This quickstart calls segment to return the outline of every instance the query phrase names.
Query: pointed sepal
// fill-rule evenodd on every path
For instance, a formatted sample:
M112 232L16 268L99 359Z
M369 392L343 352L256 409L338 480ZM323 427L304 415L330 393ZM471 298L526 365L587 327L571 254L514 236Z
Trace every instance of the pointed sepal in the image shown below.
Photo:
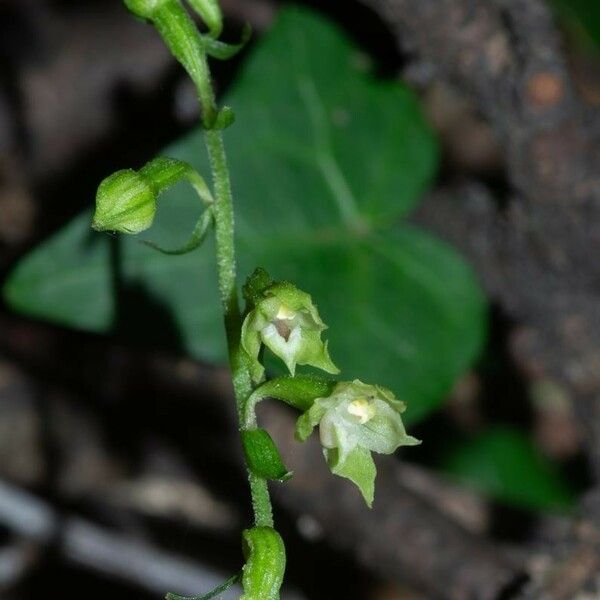
M370 453L391 454L399 447L420 444L419 440L407 434L402 421L401 414L405 409L404 403L397 399L391 391L381 386L365 384L358 379L351 382L340 382L335 386L330 395L315 399L310 408L296 421L296 438L304 442L311 434L314 428L318 426L320 440L329 466L334 474L350 479L358 486L368 505L372 504L373 488L372 482L376 471Z
M340 452L336 449L324 449L326 459L332 473L339 476L350 480L357 486L363 497L368 507L371 508L374 500L374 492L376 473L376 467L370 451L363 447L357 446L345 456L343 460L340 459Z
M236 44L231 44L220 41L210 36L202 36L202 40L206 53L213 58L220 60L229 60L239 53L246 45L251 38L252 30L250 26L246 24L243 29L240 42Z

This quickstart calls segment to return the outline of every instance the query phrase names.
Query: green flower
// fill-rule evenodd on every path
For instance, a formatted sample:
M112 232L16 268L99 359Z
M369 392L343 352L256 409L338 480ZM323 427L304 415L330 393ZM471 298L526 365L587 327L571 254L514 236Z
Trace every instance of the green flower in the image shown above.
M327 343L321 340L321 332L327 328L322 321L310 296L290 283L273 283L261 291L259 297L253 299L254 307L247 315L242 326L242 346L250 358L251 373L255 382L261 381L264 375L264 368L258 359L262 344L269 348L274 354L283 360L291 374L295 374L296 365L311 365L333 374L340 372L330 358L327 348Z
M296 429L297 438L301 441L305 441L313 431L314 427L318 425L321 444L330 469L334 474L350 479L358 486L367 504L371 507L373 500L376 469L371 453L392 454L399 446L414 445L421 443L415 438L407 435L400 415L405 409L405 404L396 398L390 390L376 385L367 385L358 380L338 383L330 396L316 399L311 408L298 419Z

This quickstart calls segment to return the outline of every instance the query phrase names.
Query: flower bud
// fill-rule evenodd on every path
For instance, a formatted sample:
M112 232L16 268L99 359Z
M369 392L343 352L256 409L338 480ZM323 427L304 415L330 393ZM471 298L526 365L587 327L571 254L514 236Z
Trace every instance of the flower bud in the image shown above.
M368 385L358 380L350 382L341 382L336 385L330 396L316 399L311 408L298 419L296 429L297 438L303 442L309 437L314 427L318 425L321 444L329 466L333 473L351 480L358 486L367 504L371 506L373 500L376 469L370 452L390 455L400 446L420 444L419 440L407 435L400 415L405 409L404 403L396 399L391 390L375 385Z
M180 181L185 180L191 184L206 206L210 206L213 202L212 194L203 178L186 162L164 157L157 157L146 164L138 172L130 169L118 171L104 179L99 186L96 197L96 207L91 227L99 231L113 231L122 233L137 234L149 228L153 221L159 196L165 191ZM212 221L212 212L200 218L189 244L182 248L184 252L197 246ZM181 253L179 250L172 253Z
M242 327L242 346L251 359L252 378L256 381L260 381L264 374L264 368L258 359L262 343L269 348L274 354L283 360L291 374L295 374L296 365L309 365L331 373L339 373L338 369L332 362L327 349L327 343L321 340L321 332L326 329L310 296L289 282L271 284L265 288L254 301L254 308L247 314Z
M155 11L165 0L124 0L125 5L131 13L139 17L146 19L151 19Z
M96 197L96 207L91 227L99 231L111 231L134 234L148 229L152 224L156 210L157 194L151 183L144 177L135 171L129 169L116 172L103 180L98 189Z

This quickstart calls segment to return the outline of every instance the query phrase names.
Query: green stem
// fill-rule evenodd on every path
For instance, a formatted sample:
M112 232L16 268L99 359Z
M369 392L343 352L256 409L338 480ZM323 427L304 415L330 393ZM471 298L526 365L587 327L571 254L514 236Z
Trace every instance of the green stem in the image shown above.
M231 186L222 134L221 130L209 129L205 131L205 141L210 161L214 185L214 204L216 253L220 294L223 307L230 365L237 408L240 420L244 404L253 390L252 382L240 341L241 325L241 315L237 293L234 236L234 218ZM273 527L272 509L266 480L248 471L248 477L256 526ZM214 96L205 90L199 90L199 96ZM210 86L210 81L204 80L204 86Z

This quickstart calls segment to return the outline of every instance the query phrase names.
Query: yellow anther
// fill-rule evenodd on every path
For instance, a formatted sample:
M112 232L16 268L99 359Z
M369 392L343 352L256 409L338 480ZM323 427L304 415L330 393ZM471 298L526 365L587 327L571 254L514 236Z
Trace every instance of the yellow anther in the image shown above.
M286 305L282 304L279 308L276 317L277 320L291 320L296 316L296 312L287 307Z
M367 398L358 398L350 403L347 408L348 413L357 418L357 419L360 424L365 424L375 416L376 410L373 402L372 402Z

